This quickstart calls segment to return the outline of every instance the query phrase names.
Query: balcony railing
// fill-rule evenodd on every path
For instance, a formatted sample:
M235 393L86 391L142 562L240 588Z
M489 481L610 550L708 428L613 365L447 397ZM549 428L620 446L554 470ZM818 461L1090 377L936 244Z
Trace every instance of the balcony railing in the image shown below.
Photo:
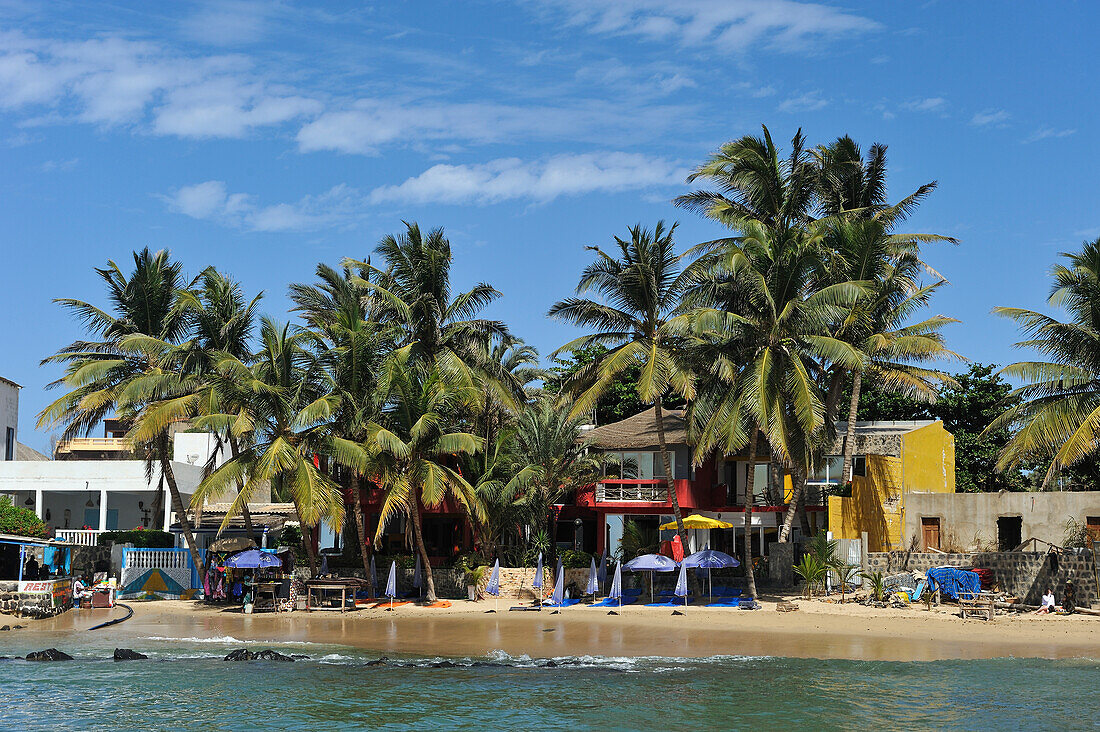
M665 479L655 479L653 480L618 480L598 483L596 487L596 502L647 502L664 503L668 497Z
M60 541L85 546L96 546L98 537L103 532L96 530L84 530L56 529L55 538Z
M58 443L56 450L58 454L77 451L133 451L133 445L131 441L123 438L74 438Z

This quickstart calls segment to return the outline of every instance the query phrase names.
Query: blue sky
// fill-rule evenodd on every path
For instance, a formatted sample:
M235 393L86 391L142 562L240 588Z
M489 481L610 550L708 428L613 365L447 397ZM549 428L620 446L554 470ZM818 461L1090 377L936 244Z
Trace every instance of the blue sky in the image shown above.
M892 198L933 179L941 184L908 228L957 236L961 245L930 248L926 258L951 281L933 307L964 322L950 329L951 346L974 361L1014 361L1012 325L988 315L995 304L1041 307L1056 254L1100 234L1096 212L1097 186L1095 8L1086 4L858 3L621 0L602 4L583 0L298 4L290 2L146 3L2 2L0 6L0 215L4 224L0 278L0 374L22 383L20 440L44 449L49 435L32 431L55 371L38 367L38 361L80 334L52 297L103 298L92 268L114 259L124 264L135 247L169 248L194 274L210 263L240 279L250 293L264 290L266 311L284 318L288 282L309 280L316 262L366 256L382 235L400 230L402 218L446 228L454 246L456 284L491 281L505 296L492 312L546 354L574 335L568 327L545 319L546 308L573 289L589 244L607 243L631 224L679 220L683 247L722 232L671 204L689 170L720 143L767 126L784 142L801 126L812 145L849 133L863 145L889 144Z

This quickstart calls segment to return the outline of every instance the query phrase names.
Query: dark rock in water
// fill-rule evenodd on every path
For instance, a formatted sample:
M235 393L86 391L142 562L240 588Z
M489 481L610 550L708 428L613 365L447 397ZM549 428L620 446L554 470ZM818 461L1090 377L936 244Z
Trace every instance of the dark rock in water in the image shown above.
M227 661L251 661L255 660L270 661L293 662L294 658L279 653L269 649L253 652L246 649L239 649L228 654L224 659Z
M430 668L456 668L459 664L449 661L441 661L430 664Z
M558 666L559 664L553 660L549 660L542 664L543 667L548 668L554 668Z
M113 656L113 660L118 661L133 660L148 659L147 655L128 649L115 648Z
M26 661L62 661L73 660L73 657L54 648L51 648L43 651L33 652L26 655Z
M376 666L381 666L386 665L390 662L388 658L383 656L376 660L373 660L365 663L365 666L371 667Z
M308 660L310 657L304 654L291 654L291 658L295 660Z
M11 627L14 630L22 629L26 627L22 625L15 625Z
M2 625L4 626L0 626L0 631L10 631L12 626L8 625Z

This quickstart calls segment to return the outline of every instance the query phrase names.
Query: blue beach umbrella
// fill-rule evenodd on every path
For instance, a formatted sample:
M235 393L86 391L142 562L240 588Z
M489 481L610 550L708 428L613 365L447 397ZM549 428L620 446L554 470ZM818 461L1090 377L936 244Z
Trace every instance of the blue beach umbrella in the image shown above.
M412 583L414 588L421 590L422 586L422 569L420 556L417 552L413 579ZM422 590L419 594L422 596Z
M675 596L684 598L684 603L686 606L688 593L687 582L687 568L685 565L681 564L679 573L674 591Z
M729 554L707 548L684 558L682 566L690 568L707 569L710 601L713 602L713 587L710 574L711 569L735 567L739 566L740 562Z
M486 588L486 593L492 595L496 598L494 610L499 602L500 586L500 570L499 559L497 559L490 574Z
M559 556L556 563L555 570L555 577L563 568L563 563L561 557Z
M590 565L590 572L588 582L586 588L586 593L593 595L593 600L595 600L599 590L599 585L598 572L595 560L593 556Z
M598 570L598 581L601 585L607 581L607 563L608 557L606 551L601 556L601 558Z
M370 560L369 571L369 578L372 597L377 594L378 586L375 558L372 553Z
M551 604L559 607L562 606L564 599L564 568L559 568L557 572L554 588L551 599Z
M653 602L653 572L670 572L675 570L677 566L676 562L670 558L659 554L646 554L635 558L625 564L625 569L634 572L644 571L650 573L651 602Z
M537 590L536 594L541 606L543 582L543 557L541 551L538 556L535 576L532 582L533 589Z
M621 611L622 605L622 593L621 589L622 577L621 573L622 567L622 563L617 561L615 571L608 598L619 601L619 608Z
M385 590L385 595L390 598L390 608L392 611L393 604L393 600L396 596L397 592L396 566L396 562L392 561L391 566Z
M225 566L235 568L250 569L282 567L282 563L278 556L271 553L262 551L258 549L250 549L238 553L226 560Z

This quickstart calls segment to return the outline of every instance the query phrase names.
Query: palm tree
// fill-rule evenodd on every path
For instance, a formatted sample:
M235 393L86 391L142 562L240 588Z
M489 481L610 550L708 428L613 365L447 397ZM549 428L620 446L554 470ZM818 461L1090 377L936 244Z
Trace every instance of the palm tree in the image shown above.
M270 483L274 495L292 501L303 527L314 527L324 519L336 532L342 528L344 516L343 497L337 485L321 470L319 457L330 443L325 427L335 412L338 400L332 395L331 379L309 347L315 337L306 330L292 331L289 325L281 325L263 317L260 328L260 346L251 365L226 355L218 364L218 371L239 397L242 407L239 414L214 415L207 419L213 424L229 424L241 442L241 451L206 477L196 490L195 501L222 494L230 484L243 484L227 514L223 526L235 515L239 515L257 489ZM317 563L312 542L303 530L303 542L312 573L316 575Z
M532 522L542 521L549 536L554 537L552 506L564 496L596 481L600 473L600 461L588 455L587 449L578 439L581 420L568 416L548 398L543 398L526 408L519 418L514 431L514 475L501 489L513 502L528 509ZM554 562L556 554L555 545L552 541L550 561Z
M706 359L713 364L691 419L697 428L696 460L700 460L716 448L733 455L747 446L748 466L744 520L745 534L745 564L750 592L755 593L750 531L757 450L763 436L775 459L788 462L805 456L810 436L822 427L824 407L819 386L812 377L816 358L854 368L862 364L862 355L845 342L829 334L828 326L864 292L857 283L843 282L816 289L808 287L817 264L820 242L799 227L778 231L760 221L740 222L741 237L706 248L693 268L708 275L693 286L686 297Z
M1063 321L1033 310L998 306L993 313L1015 320L1026 338L1015 346L1038 351L1046 360L1018 362L1005 367L1000 373L1024 383L1005 400L1020 400L993 421L982 435L1010 428L1012 436L1001 450L996 470L1004 470L1030 459L1051 457L1051 464L1041 488L1046 490L1052 478L1061 468L1071 466L1097 454L1100 425L1100 259L1100 239L1084 242L1079 252L1062 254L1068 263L1055 265L1052 270L1053 282L1048 304L1066 311L1068 318Z
M182 365L161 360L162 349L147 345L183 343L192 326L192 318L184 303L183 293L196 284L185 279L180 262L171 261L168 251L151 252L146 248L133 254L134 268L128 277L114 261L95 271L106 284L109 310L75 299L55 300L77 317L94 340L75 341L41 363L65 364L65 375L51 384L50 388L65 387L69 391L38 413L37 427L64 425L62 440L89 434L106 417L113 413L136 424L164 394L165 384L179 382ZM145 456L149 476L155 463L171 495L172 505L199 576L205 581L205 570L171 465L172 458L168 423L162 423L155 429L144 429L140 435L131 434L140 453Z
M340 271L320 263L315 271L320 283L313 285L296 284L291 286L291 297L315 339L315 348L331 379L334 414L327 427L335 447L357 445L367 439L369 425L378 420L382 406L379 399L378 382L384 360L398 334L391 328L369 319L373 292L357 283L370 279L370 272L360 269L357 273L347 267ZM356 465L346 469L359 546L365 576L369 576L368 534L362 509L361 480L363 476ZM333 449L334 456L342 454L341 449Z
M472 434L454 430L454 415L476 405L479 390L450 370L410 359L407 353L398 352L389 357L380 387L385 407L381 421L371 424L361 450L345 449L344 459L372 473L385 494L375 536L377 546L389 521L399 514L409 518L416 547L424 568L427 584L426 603L436 602L434 579L423 535L420 507L435 508L450 496L477 522L484 522L485 515L473 488L456 467L459 456L472 455L482 448L482 439Z
M549 311L549 315L595 331L573 340L551 355L599 344L609 348L600 358L578 371L563 384L563 389L576 397L569 413L572 418L589 413L615 377L633 366L641 367L636 389L642 402L653 404L667 491L681 540L687 547L687 538L676 492L673 465L666 443L663 416L663 400L670 392L689 400L695 396L694 378L682 355L683 324L674 317L689 281L674 250L675 224L666 229L662 220L651 233L639 224L631 228L629 241L615 236L618 251L615 257L594 246L597 260L584 269L576 291L579 296L594 291L601 301L578 296L557 302Z

